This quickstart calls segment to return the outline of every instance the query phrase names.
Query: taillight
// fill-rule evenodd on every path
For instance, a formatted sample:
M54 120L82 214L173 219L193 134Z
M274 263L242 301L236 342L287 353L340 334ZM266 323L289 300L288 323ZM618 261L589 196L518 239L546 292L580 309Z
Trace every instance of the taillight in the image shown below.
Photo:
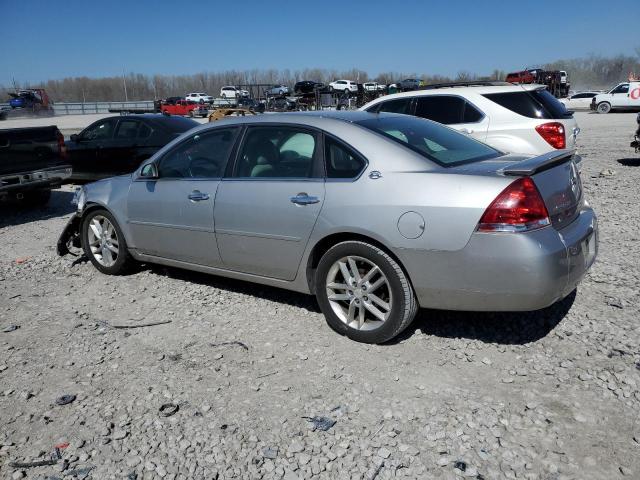
M57 133L57 140L59 157L63 159L66 159L67 155L67 151L63 136L59 130Z
M543 200L531 177L522 177L512 183L499 194L486 210L480 220L477 230L481 232L524 232L544 227L550 224L548 212Z
M535 127L536 131L541 135L543 139L553 147L557 149L562 149L566 148L566 142L565 129L563 124L558 122L543 123Z

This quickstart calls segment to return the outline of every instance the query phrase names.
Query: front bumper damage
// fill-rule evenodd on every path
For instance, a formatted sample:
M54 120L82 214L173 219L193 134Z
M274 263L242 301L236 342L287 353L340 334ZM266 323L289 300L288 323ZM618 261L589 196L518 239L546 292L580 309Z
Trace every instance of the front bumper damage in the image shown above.
M57 252L59 256L64 256L71 253L70 251L70 247L81 248L80 229L81 221L82 217L79 213L75 213L69 220L58 240L57 245Z

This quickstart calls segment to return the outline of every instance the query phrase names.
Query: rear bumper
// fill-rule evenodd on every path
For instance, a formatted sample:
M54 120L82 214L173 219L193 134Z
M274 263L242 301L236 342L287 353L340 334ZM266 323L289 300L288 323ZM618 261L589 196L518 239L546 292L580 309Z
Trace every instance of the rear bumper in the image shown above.
M30 189L50 188L60 186L64 180L70 177L72 172L72 168L66 164L61 166L48 168L25 172L0 175L0 195L18 190L22 191Z
M489 233L474 233L469 242L462 250L451 252L435 252L405 249L397 252L407 269L421 306L428 308L474 311L528 311L542 309L565 297L575 289L593 263L597 254L598 233L596 216L591 208L584 208L574 222L559 231L549 227L523 234Z

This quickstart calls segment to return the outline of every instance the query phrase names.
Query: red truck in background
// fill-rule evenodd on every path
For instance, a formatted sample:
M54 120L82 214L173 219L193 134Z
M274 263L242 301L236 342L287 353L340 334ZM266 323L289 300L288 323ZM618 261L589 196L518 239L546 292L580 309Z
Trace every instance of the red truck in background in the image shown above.
M177 101L166 102L162 102L160 106L160 110L163 114L194 117L196 116L207 117L209 112L206 106L195 102L184 100L175 100Z
M523 84L530 84L534 83L546 86L547 90L557 98L562 98L567 97L570 89L570 84L568 78L567 72L562 70L544 70L540 68L529 68L525 70L507 74L505 81L510 83Z

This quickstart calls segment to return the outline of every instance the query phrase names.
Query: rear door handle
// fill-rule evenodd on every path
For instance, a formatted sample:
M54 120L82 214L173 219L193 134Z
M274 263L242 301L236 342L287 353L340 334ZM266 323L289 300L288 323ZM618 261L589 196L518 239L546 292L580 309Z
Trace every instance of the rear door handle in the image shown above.
M468 135L473 133L473 130L466 128L462 128L460 131L463 133Z
M297 194L297 195L290 198L291 202L298 205L306 205L318 203L321 201L318 197L310 196L306 193L302 192Z
M206 193L201 192L197 190L195 190L188 195L189 200L194 201L192 202L204 201L209 199L209 195Z

